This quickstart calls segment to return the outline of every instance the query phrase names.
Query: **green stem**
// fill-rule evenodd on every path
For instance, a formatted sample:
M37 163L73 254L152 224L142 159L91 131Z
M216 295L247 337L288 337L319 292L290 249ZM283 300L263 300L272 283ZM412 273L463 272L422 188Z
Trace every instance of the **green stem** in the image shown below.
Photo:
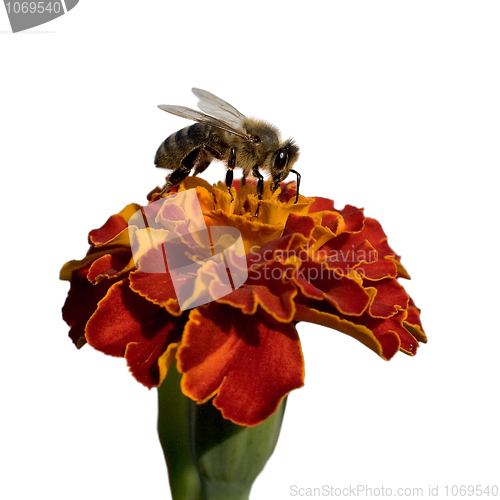
M166 378L158 389L158 433L168 467L169 481L173 500L200 500L200 483L197 470L190 453L188 441L187 420L188 399L182 393L180 389L180 381L181 377L174 363L168 370Z

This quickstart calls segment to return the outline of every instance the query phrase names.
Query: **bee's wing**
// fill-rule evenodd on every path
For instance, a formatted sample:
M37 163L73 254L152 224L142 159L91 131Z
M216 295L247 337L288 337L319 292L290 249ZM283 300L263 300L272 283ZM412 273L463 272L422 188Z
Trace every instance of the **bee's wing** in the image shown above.
M212 115L234 127L236 129L240 129L242 122L246 117L236 109L225 101L207 91L193 87L192 91L199 99L198 106L201 110Z
M209 125L226 131L252 142L254 141L254 138L243 132L234 128L229 124L217 118L205 114L187 107L171 105L158 105L159 108L169 113L185 118Z

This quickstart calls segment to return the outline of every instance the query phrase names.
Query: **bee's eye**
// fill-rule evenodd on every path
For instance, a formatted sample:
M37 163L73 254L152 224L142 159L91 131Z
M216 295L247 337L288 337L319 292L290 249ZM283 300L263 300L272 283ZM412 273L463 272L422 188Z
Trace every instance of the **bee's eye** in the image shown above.
M276 169L281 170L285 168L288 162L288 152L287 148L282 148L284 149L279 149L276 154L274 165Z

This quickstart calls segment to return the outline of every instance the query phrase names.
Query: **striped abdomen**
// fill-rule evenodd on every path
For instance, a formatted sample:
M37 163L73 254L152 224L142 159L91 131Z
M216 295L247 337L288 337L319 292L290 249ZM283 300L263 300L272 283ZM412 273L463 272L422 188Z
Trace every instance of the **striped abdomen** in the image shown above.
M161 144L156 153L155 162L156 167L174 170L178 168L186 157L196 149L204 149L209 143L212 127L208 125L200 123L196 123L186 127L171 135Z

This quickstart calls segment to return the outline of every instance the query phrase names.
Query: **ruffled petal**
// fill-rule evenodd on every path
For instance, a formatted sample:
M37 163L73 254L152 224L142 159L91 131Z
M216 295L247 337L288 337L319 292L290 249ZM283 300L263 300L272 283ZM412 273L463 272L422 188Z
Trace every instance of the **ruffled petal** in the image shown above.
M207 225L222 226L231 226L237 228L241 233L246 253L249 253L256 248L261 248L269 241L279 237L283 231L283 227L253 221L247 217L235 215L230 216L222 212L205 212L204 215Z
M231 305L233 307L240 309L242 313L248 315L256 313L258 306L258 301L256 297L253 292L253 287L244 284L240 287L229 294L217 300L218 303Z
M265 282L262 278L258 281L249 279L246 284L235 290L231 293L217 300L217 302L230 305L239 309L245 314L255 314L257 311L257 306L260 305L262 309L272 316L278 321L283 322L291 322L294 316L295 310L293 299L298 291L292 283L284 283L279 280L271 280L266 284L254 284L252 283Z
M171 279L170 273L147 273L136 270L130 274L130 288L149 301L160 306L165 308L169 313L177 316L181 314L176 292Z
M375 352L384 359L389 360L397 353L401 346L401 342L399 337L395 331L381 327L376 332L365 325L359 323L358 317L355 322L335 314L318 310L301 304L296 305L297 310L295 318L296 321L304 321L321 325L337 330L356 339Z
M363 210L347 204L341 211L334 208L334 203L332 200L320 197L315 197L314 202L309 209L309 213L323 212L327 211L339 213L342 217L344 221L344 232L353 233L361 231L364 226L365 216L364 218Z
M184 322L172 322L165 325L162 329L160 333L149 340L141 342L130 342L127 346L125 352L125 357L130 370L135 379L150 389L159 385L165 377L167 369L170 364L164 363L165 369L165 373L161 374L162 368L160 359L166 352L168 355L171 349L176 347L182 336L184 326ZM169 362L174 358L170 356Z
M287 222L283 231L282 236L287 236L298 233L302 235L309 240L315 227L315 220L311 217L298 215L293 213L288 216Z
M396 278L398 275L398 267L396 261L391 257L385 257L385 258L371 262L365 262L355 269L365 279L373 281L377 281L386 278Z
M134 264L131 251L127 248L117 248L111 250L104 255L96 259L91 265L88 272L87 279L93 283L98 283L105 279L114 278L134 268Z
M222 411L223 417L237 424L251 426L256 425L275 412L283 398L292 390L303 386L304 368L299 338L292 323L280 323L271 321L266 315L243 316L237 309L217 304L210 304L209 306L192 311L177 355L180 371L184 373L181 385L184 394L197 401L204 402L216 394L213 404Z
M318 299L325 299L333 305L341 312L348 315L354 315L359 316L366 310L371 300L371 295L365 290L361 284L356 281L345 276L338 275L324 264L307 261L303 263L294 275L294 280L301 289L302 292L306 297Z
M171 315L165 309L150 302L131 290L128 279L123 279L110 287L105 297L100 301L96 310L89 320L86 327L86 337L89 344L98 350L111 356L126 357L131 370L137 380L146 386L150 388L159 383L158 359L171 342L179 342L184 323L183 319Z
M388 318L381 319L364 316L361 321L366 326L372 331L377 338L380 338L389 334L390 333L396 334L400 340L400 350L410 355L415 355L419 345L417 339L411 334L409 330L404 327L404 321L406 317L406 311L400 311L398 314Z
M420 318L420 309L416 307L413 301L410 296L407 312L408 312L407 317L403 324L406 329L419 341L425 343L427 342L427 338L422 326Z
M378 256L377 251L369 241L365 239L355 241L346 233L345 233L329 241L319 249L316 253L319 259L322 259L329 268L334 270L340 275L350 276L353 270L366 264L377 262Z
M383 279L383 280L372 282L368 282L370 288L374 288L376 290L376 294L369 308L369 312L372 317L381 318L388 318L395 315L399 311L406 309L409 301L409 298L404 288L400 285L396 279Z
M118 235L122 231L127 228L127 222L119 215L116 214L111 216L101 228L95 229L89 232L89 242L95 245L101 245L109 241Z
M90 231L88 238L90 243L96 246L101 246L105 244L110 244L111 241L115 239L114 244L125 244L128 240L128 235L126 232L128 221L133 214L142 208L140 205L134 204L129 204L118 214L112 215L102 227L94 230ZM122 234L122 238L118 241L115 240Z
M111 286L118 281L116 279L109 279L94 285L86 278L89 270L89 265L85 266L72 272L71 283L71 287L64 305L62 311L63 318L70 327L69 336L78 349L86 344L85 331L85 327L89 318L93 314L97 307L98 302L105 296Z

